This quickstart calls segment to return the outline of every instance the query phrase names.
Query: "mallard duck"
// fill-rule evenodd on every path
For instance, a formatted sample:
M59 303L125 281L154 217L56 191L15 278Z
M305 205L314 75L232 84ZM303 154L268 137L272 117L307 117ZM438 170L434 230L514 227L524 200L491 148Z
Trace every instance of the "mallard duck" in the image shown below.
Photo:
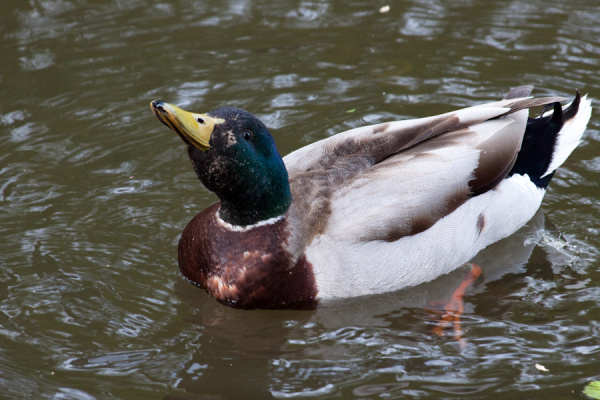
M390 292L430 281L463 265L485 247L515 232L535 214L555 171L578 145L591 115L591 101L578 93L571 103L561 108L559 97L531 98L532 85L512 89L502 100L426 118L389 122L353 129L316 142L281 157L269 129L256 117L243 109L225 107L203 114L188 112L158 99L150 104L155 117L178 134L187 147L194 170L204 186L215 193L220 201L200 212L184 229L178 246L178 262L183 275L226 305L247 309L312 309L330 300ZM528 120L529 108L544 106L541 116Z

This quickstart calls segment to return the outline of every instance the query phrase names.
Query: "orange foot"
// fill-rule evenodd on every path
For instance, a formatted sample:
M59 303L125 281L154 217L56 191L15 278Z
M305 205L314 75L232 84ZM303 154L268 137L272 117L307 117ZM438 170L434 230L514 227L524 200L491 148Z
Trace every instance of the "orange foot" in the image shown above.
M467 290L482 273L482 269L478 265L472 264L471 270L467 272L465 278L456 290L454 291L449 300L443 307L443 313L433 330L436 335L442 336L445 328L453 328L455 337L463 347L465 343L461 336L462 331L460 317L464 310L464 305L463 298Z

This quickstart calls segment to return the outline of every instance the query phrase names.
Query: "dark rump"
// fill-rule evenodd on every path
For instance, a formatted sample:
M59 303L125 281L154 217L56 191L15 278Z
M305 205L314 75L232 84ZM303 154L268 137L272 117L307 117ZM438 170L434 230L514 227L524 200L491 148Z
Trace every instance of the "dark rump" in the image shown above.
M533 119L528 119L526 130L521 148L518 154L516 162L508 176L515 174L528 175L534 184L541 188L546 188L551 181L554 171L543 177L552 161L553 156L557 142L558 134L566 121L574 117L578 112L580 100L580 95L578 91L577 94L571 105L564 110L558 102L553 103L551 106L546 108L540 117ZM550 107L553 108L552 114L547 116L543 116L544 112Z

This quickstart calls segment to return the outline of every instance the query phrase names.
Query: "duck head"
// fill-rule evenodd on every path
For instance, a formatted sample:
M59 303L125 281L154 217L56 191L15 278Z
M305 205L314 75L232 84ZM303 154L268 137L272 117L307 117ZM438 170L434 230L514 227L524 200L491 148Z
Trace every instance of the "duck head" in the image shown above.
M160 121L178 134L188 147L188 154L198 177L205 187L215 193L221 201L219 215L224 221L237 226L247 226L265 220L283 215L292 203L287 171L270 132L267 128L256 116L242 109L225 107L216 109L205 114L188 112L158 99L150 103L151 110Z

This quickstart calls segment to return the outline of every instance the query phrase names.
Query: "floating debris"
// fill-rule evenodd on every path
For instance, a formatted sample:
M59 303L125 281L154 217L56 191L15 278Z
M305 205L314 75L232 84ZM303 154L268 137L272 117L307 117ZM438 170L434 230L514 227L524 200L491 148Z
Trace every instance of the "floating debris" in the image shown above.
M536 369L540 371L547 372L549 372L549 369L548 369L544 366L540 364L536 363L535 366Z

